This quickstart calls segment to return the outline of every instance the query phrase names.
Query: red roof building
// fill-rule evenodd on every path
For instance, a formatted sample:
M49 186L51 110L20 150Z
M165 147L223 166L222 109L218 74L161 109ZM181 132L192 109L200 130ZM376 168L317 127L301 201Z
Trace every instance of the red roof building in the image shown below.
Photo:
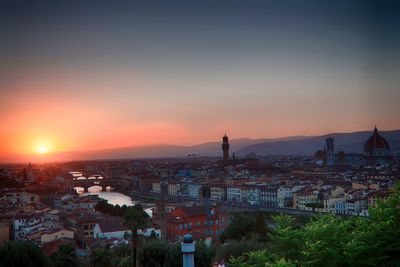
M219 239L220 236L228 226L228 215L226 211L222 211L219 207L212 207L208 210L203 206L192 206L188 207L178 207L168 215L166 221L167 235L167 239L171 241L178 241L182 240L183 236L189 232L192 234L194 239L201 239L210 238L215 241Z

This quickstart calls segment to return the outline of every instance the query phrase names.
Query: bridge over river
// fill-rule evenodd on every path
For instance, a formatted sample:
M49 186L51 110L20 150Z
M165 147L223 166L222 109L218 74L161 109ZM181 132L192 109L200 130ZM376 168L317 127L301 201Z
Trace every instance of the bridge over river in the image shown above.
M70 172L71 176L65 179L66 186L67 190L73 191L75 187L80 187L84 189L84 192L88 192L88 189L93 186L100 186L104 192L108 186L114 189L122 189L126 188L129 182L124 179L111 177L104 177L103 175L97 174L86 177L80 172Z

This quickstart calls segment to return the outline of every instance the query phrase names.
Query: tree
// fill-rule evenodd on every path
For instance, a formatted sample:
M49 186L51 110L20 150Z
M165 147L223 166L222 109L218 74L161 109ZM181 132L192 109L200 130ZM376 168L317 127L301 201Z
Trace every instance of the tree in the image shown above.
M264 237L267 233L267 226L266 228L264 217L262 213L260 212L258 212L257 215L255 222L254 232Z
M6 243L0 247L0 267L17 266L30 266L34 267L36 266L40 267L44 266L48 266L48 259L39 247L35 244L31 242L19 241L11 241Z
M240 240L242 241L234 240L229 240L227 241L222 245L217 248L215 257L217 260L235 258L239 257L246 253L253 251L257 251L260 250L265 249L266 245L258 240L258 236L252 236L254 237L248 240L244 239Z
M205 242L203 241L199 241L195 243L195 253L194 257L195 265L197 267L207 267L211 266L212 260L215 256L215 248L212 246L207 246Z
M130 255L131 251L129 245L120 245L112 248L111 250L111 254L114 256L119 257L126 257Z
M228 262L230 262L229 266L234 267L295 267L296 265L283 259L277 261L271 256L267 254L266 250L260 250L262 251L249 252L244 255L237 258L233 258Z
M143 210L142 206L138 205L133 206L128 208L123 216L126 222L137 229L146 227L149 222L149 215Z
M314 266L341 266L346 265L346 259L344 253L345 244L352 241L348 238L352 238L352 232L358 230L357 224L353 224L353 221L349 219L348 220L332 215L324 215L312 221L299 231L304 245L303 249L301 252L302 257L301 260L303 265Z
M124 257L126 258L121 258L119 262L116 266L119 267L131 267L133 264L132 257Z
M400 186L398 183L394 188L392 194L388 196L385 200L378 203L376 207L370 209L370 218L351 217L346 219L329 215L319 216L301 228L295 226L293 218L289 216L280 216L275 218L278 225L272 239L272 243L273 253L280 258L290 259L299 265L314 266L358 266L362 265L379 266L400 266Z
M132 252L132 256L133 266L136 266L136 262L137 238L137 229L143 228L147 226L149 222L149 215L143 210L142 206L138 205L132 206L127 207L126 205L121 206L117 205L115 206L110 204L105 201L101 201L97 203L95 209L98 211L115 216L121 217L125 219L125 223L130 227L132 233L131 236Z
M138 257L139 262L141 267L146 267L177 266L169 264L177 262L177 259L174 259L175 253L173 254L174 248L165 242L160 240L146 240L142 248L139 252Z
M168 263L167 267L181 266L183 265L183 261L181 249L181 244L177 243L174 247L171 247L171 257Z
M133 264L131 255L132 253L131 247L128 245L119 245L110 249L111 257L111 265L114 266L122 267L123 266L127 266L131 267Z
M354 257L359 258L363 263L371 265L400 266L400 181L393 188L391 194L385 199L377 203L376 207L370 209L370 220L364 220L360 218L353 223L357 226L357 231L354 231L351 236L351 242L348 243L344 249L347 260L351 265L354 261Z
M221 241L224 242L229 239L232 240L239 240L246 235L250 234L254 229L255 223L255 221L254 216L248 214L240 213L236 213L225 231L223 235L221 235Z
M135 206L127 208L124 217L126 224L130 226L132 234L131 233L132 255L133 266L136 266L137 256L137 250L138 242L137 229L143 228L148 224L149 220L149 216L143 209L140 205L135 205Z
M107 201L103 200L97 203L95 209L100 212L114 216L117 216L125 219L125 221L131 225L133 225L137 228L141 228L146 226L149 221L149 215L143 210L142 206L138 205L128 207L125 205L122 206L116 205L115 206L110 204Z
M94 250L91 256L91 266L98 267L106 267L111 266L111 254L109 249L107 248L102 248Z
M280 216L273 217L277 224L277 226L273 233L271 242L272 252L282 258L295 260L300 258L302 254L300 254L303 244L302 236L300 230L295 225L295 219L291 216L282 215Z
M52 265L52 266L57 267L73 267L77 266L77 261L75 255L75 249L72 245L66 244L68 245L61 245L56 252L52 253L50 257Z

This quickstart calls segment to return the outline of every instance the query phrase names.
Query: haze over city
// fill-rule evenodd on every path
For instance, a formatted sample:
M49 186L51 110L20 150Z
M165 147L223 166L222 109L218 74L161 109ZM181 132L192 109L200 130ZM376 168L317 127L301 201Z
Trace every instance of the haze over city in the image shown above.
M374 1L319 2L307 1L300 3L293 1L254 1L250 6L243 2L220 1L154 3L124 2L110 6L102 2L70 3L66 1L57 4L50 1L25 3L1 3L1 30L0 154L27 154L160 144L190 145L219 140L226 130L234 138L273 138L297 135L316 135L333 132L346 132L369 130L376 124L383 130L400 129L398 117L400 113L398 82L399 42L399 19L392 4L378 4Z
M172 0L168 1L108 0L12 0L0 0L0 266L81 267L148 267L339 266L400 266L400 0L357 0L335 1L309 0Z

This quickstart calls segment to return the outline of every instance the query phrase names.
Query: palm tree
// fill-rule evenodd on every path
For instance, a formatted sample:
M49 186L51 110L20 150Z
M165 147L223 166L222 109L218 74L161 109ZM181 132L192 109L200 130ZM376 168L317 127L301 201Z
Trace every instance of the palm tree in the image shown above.
M139 240L139 236L138 238L137 231L138 229L146 227L149 221L149 216L143 209L140 205L137 205L133 207L130 207L127 211L124 216L126 224L130 226L131 232L132 256L133 262L133 267L136 267L137 251Z

